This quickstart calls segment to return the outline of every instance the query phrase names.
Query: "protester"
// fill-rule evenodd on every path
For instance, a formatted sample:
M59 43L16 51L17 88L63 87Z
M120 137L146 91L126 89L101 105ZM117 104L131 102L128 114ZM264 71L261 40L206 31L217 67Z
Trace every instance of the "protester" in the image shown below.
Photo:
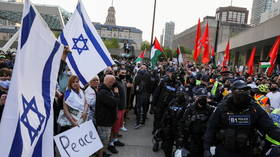
M275 109L279 109L280 107L280 95L279 88L277 83L272 83L270 88L270 92L266 94L268 95L265 95L269 98L271 106L272 107Z
M98 91L99 85L100 83L99 78L100 77L96 76L94 77L90 80L89 85L86 89L85 92L85 96L86 100L89 105L89 120L92 120L94 124L96 124L95 115L96 100L96 96Z
M68 84L68 88L64 96L64 102L63 107L64 113L68 121L70 122L71 126L67 125L66 126L63 130L68 129L71 127L77 126L87 120L88 116L88 105L86 102L85 96L83 92L80 88L78 76L72 75L69 79Z
M113 84L114 85L116 81L115 77L112 75L106 75L104 78L103 84L101 84L100 88L97 94L96 108L95 115L97 128L99 136L104 146L104 148L99 151L98 154L99 157L103 157L103 154L107 147L110 141L111 130L113 125L117 119L117 104L119 104L120 103L119 92L118 88L114 88Z

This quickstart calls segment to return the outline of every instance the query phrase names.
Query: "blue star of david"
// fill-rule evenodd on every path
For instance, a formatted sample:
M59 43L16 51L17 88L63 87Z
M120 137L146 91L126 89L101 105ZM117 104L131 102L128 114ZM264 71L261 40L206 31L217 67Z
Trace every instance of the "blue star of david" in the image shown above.
M22 99L24 111L20 118L21 121L28 130L28 133L31 140L31 145L32 145L35 139L38 135L38 134L42 127L42 125L45 119L45 116L38 111L38 109L35 98L34 96L29 103L22 94ZM30 115L31 110L37 117L39 121L39 122L36 128L36 125L35 128L30 124L28 115ZM33 115L32 119L35 118Z
M79 55L85 50L89 50L87 44L87 40L89 39L85 39L82 34L77 38L72 38L72 39L74 43L73 47L72 48L73 50L77 50L79 54ZM83 46L81 47L78 46L78 43L81 42L83 43Z

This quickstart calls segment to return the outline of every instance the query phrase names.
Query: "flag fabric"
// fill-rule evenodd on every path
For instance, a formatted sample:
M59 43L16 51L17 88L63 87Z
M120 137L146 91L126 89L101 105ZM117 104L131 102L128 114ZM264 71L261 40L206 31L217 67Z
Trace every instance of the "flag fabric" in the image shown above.
M209 33L208 22L207 22L203 36L201 40L201 46L202 46L204 51L203 53L202 62L203 64L207 64L210 60L209 51Z
M157 63L159 55L163 53L163 50L160 44L157 39L156 37L152 46L151 53L151 66L154 67Z
M225 51L224 58L222 63L223 71L227 70L225 67L227 66L230 58L230 45L229 41L228 41Z
M143 51L142 51L135 61L137 63L138 62L142 62L144 58L146 50L146 49Z
M1 156L6 157L29 157L33 156L40 157L53 157L54 153L53 138L53 114L52 107L54 99L58 72L63 49L63 46L58 42L53 34L34 6L30 2L29 0L25 0L22 18L22 24L20 30L18 48L10 86L0 126L0 143L1 147L0 152Z
M247 72L249 75L253 75L254 73L254 59L256 51L256 47L255 46L252 50L251 55L248 61L247 66L248 69Z
M271 66L270 63L271 62L260 62L259 64L261 68L267 68Z
M200 41L201 31L200 24L200 20L199 18L198 22L196 34L194 48L193 58L195 62L196 62L200 53L200 43L199 39Z
M274 43L273 47L271 49L269 54L270 60L270 62L269 60L271 66L268 68L267 73L268 76L271 76L275 67L276 63L275 63L277 59L279 49L280 41L280 37L279 35Z
M101 39L87 14L83 4L81 0L79 0L76 9L74 13L69 20L60 36L60 40L64 45L68 45L72 52L68 54L67 59L67 64L70 68L71 72L78 76L82 84L85 85L95 76L101 71L107 67L112 65L115 63L110 56L110 54Z

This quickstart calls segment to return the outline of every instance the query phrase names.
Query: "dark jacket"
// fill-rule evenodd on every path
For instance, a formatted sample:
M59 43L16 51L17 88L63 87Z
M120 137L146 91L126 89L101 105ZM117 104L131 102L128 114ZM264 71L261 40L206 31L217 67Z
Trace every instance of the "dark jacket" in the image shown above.
M123 110L125 109L127 105L126 101L127 97L126 99L127 96L126 93L127 95L126 91L127 93L126 88L126 83L123 83L122 80L121 81L118 77L117 79L117 87L119 91L120 99L120 103L118 105L118 110Z
M230 131L233 132L234 130L233 138L229 138L228 142L229 141L238 141L238 134L245 134L249 136L242 136L244 137L251 138L252 135L254 135L255 129L259 130L263 135L267 134L274 139L278 141L280 140L280 129L275 126L272 121L269 117L267 113L257 104L253 101L251 101L247 104L243 104L248 107L242 111L237 110L236 106L233 102L231 95L219 105L213 113L210 118L205 135L204 145L204 149L209 150L211 145L214 141L218 142L217 145L216 151L224 150L228 152L227 145L222 144L225 143L220 141L228 138L226 137L231 137L232 134L226 133ZM246 154L246 151L249 152L251 151L249 147L244 147L241 153ZM230 152L235 152L240 154L241 151L232 151ZM244 118L240 120L235 117L239 117ZM256 142L252 137L251 142ZM221 132L223 129L225 133L221 134ZM234 149L236 147L230 147L230 149ZM239 156L235 154L232 154L232 156ZM216 137L221 137L219 139Z
M97 98L95 115L96 121L97 126L109 127L113 126L113 125L117 118L117 106L120 102L120 99L118 94L114 94L108 87L103 84L100 87L100 89L97 94Z

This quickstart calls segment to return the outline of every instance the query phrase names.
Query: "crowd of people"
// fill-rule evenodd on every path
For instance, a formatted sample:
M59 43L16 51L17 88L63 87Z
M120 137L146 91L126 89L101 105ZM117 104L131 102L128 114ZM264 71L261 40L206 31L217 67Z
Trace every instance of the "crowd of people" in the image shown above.
M179 65L175 62L167 61L158 62L157 66L151 67L148 61L135 63L134 58L119 58L115 59L116 64L93 76L88 85L81 86L78 76L72 74L65 61L67 54L71 53L67 47L63 53L60 67L54 107L54 133L58 134L89 120L94 123L104 147L94 155L98 157L110 156L119 152L116 147L126 146L121 140L120 130L127 131L125 124L129 111L133 111L136 116L134 129L140 129L145 126L145 122L149 113L154 116L153 129L153 151L156 152L162 149L166 157L176 155L196 157L209 157L214 155L218 157L257 157L279 155L280 133L278 126L280 122L280 75L278 74L268 77L263 74L250 75L238 71L224 70L224 67L214 68L210 65L201 65L188 62ZM15 54L0 54L0 119L2 114L11 78Z

